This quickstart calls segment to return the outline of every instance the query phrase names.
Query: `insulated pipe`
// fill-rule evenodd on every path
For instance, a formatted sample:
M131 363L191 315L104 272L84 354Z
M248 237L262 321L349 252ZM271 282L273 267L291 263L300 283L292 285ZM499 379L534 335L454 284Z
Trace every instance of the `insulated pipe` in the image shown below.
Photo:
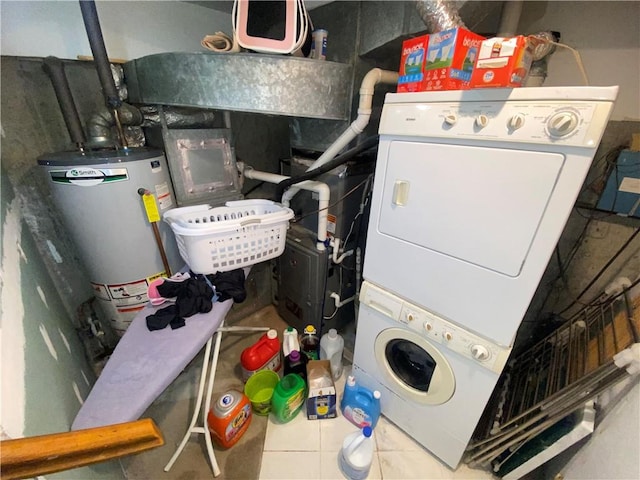
M64 69L64 64L58 57L48 56L43 61L43 68L50 78L67 128L71 139L77 146L80 151L84 151L85 136L79 116Z
M523 0L511 0L504 2L500 22L498 29L497 37L514 37L517 33L523 5Z
M107 107L112 110L118 108L122 103L119 96L112 76L110 63L107 54L97 13L95 2L92 0L79 0L82 15L99 78L106 100Z
M429 33L435 33L457 27L465 27L453 2L446 0L418 0L416 3L416 8L423 22L428 28Z
M326 250L325 242L327 238L327 219L330 195L330 190L327 184L315 181L305 181L298 184L298 188L318 193L318 227L316 248L320 251ZM261 171L257 171L250 167L245 167L243 173L246 178L258 180L270 183L277 184L290 177Z
M331 160L357 136L362 132L369 122L372 110L372 102L375 86L380 83L389 84L397 84L399 73L375 68L367 73L363 79L361 85L359 92L360 97L359 101L358 116L342 134L306 171L312 170ZM300 189L295 186L286 191L282 198L282 204L288 207L290 201Z
M104 106L92 115L87 123L89 142L94 146L107 145L111 143L111 128L116 124L115 119L112 111ZM144 117L141 111L137 108L123 102L120 107L116 110L118 113L121 125L136 126L142 125L144 121Z

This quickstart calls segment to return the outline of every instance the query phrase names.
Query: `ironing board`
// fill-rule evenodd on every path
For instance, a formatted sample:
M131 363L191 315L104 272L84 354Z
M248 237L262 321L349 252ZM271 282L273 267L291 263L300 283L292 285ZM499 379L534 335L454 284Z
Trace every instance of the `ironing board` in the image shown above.
M205 345L221 325L233 302L230 298L223 302L215 302L211 311L205 314L197 314L187 318L184 327L173 330L169 327L155 331L149 331L146 324L146 317L164 306L155 307L147 306L137 314L119 342L78 413L70 429L76 430L103 426L137 420L151 404L173 381Z
M187 318L185 326L174 330L169 327L155 331L149 331L146 324L146 317L164 306L147 306L137 314L121 339L74 420L70 430L79 430L137 420L160 394L165 390L206 344L196 404L191 422L181 443L165 468L169 470L184 448L192 432L204 434L209 458L214 476L218 476L220 472L206 424L206 419L210 404L221 340L223 331L247 332L267 331L268 327L224 327L224 320L234 301L229 299L223 302L215 302L211 311L203 314L196 314ZM202 426L196 425L200 412L203 420ZM215 344L213 356L210 351L215 337ZM245 268L246 275L250 268Z

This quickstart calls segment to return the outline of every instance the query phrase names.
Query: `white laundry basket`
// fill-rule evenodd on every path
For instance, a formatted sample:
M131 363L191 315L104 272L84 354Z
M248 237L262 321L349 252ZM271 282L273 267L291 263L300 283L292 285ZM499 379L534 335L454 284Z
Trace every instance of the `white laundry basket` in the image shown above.
M232 270L255 264L281 255L284 250L289 221L294 215L292 210L272 201L259 199L226 202L225 206L212 208L208 205L201 205L171 209L163 215L163 220L169 224L176 238L180 255L194 273L207 274Z

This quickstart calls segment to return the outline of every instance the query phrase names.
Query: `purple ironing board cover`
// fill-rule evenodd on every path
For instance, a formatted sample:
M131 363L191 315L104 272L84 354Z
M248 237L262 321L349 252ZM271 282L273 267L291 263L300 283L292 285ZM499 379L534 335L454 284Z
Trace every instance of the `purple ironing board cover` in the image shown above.
M71 429L77 430L128 422L137 420L151 404L173 381L203 347L216 331L233 304L233 300L229 299L223 302L215 302L211 311L205 314L196 314L185 319L186 326L173 330L168 326L164 329L150 332L146 325L146 317L154 311L165 306L153 307L147 306L137 314L116 347L73 422Z

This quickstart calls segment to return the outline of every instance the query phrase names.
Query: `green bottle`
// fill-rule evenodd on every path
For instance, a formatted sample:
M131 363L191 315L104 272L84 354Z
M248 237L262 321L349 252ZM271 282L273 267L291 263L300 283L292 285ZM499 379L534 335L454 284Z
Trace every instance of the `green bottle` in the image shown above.
M285 423L293 419L300 411L304 403L306 396L306 384L300 375L293 373L284 376L275 387L272 399L272 411L276 417L280 422Z

